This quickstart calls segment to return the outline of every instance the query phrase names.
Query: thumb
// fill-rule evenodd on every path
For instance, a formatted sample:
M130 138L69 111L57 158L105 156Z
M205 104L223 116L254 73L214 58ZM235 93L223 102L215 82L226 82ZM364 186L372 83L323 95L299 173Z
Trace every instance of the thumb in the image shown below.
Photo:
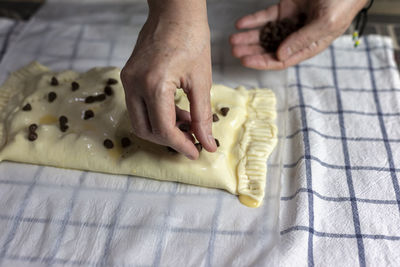
M198 140L203 146L207 151L213 152L217 149L215 141L212 135L212 119L210 97L210 86L207 86L199 82L194 84L194 86L190 89L188 93L188 97L190 104L190 108L191 124L192 130Z
M324 27L318 21L314 21L304 26L295 32L289 35L280 45L277 51L277 56L279 61L285 61L293 55L303 50L303 49L316 47L317 41L325 37L326 33L324 31Z

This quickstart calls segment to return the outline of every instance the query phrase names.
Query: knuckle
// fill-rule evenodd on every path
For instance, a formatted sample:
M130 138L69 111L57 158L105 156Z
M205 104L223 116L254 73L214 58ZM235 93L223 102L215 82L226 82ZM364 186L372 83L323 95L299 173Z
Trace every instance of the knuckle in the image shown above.
M123 82L127 82L129 79L130 78L132 77L132 73L129 68L125 66L126 67L123 67L120 73L120 77Z

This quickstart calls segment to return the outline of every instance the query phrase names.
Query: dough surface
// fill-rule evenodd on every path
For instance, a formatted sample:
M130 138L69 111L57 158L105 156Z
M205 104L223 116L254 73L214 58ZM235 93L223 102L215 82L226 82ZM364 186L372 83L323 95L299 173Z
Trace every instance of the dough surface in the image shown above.
M203 149L198 160L192 161L177 153L169 151L166 147L150 143L137 138L132 132L125 104L123 88L119 78L120 70L113 67L94 68L82 74L71 71L56 73L35 62L12 74L0 89L0 161L4 160L116 174L128 174L162 180L174 181L208 187L224 189L233 194L238 195L241 202L249 206L259 206L263 199L266 180L266 161L277 142L277 131L274 121L276 115L274 94L271 90L263 89L246 90L242 87L232 89L222 85L213 85L211 92L212 111L219 117L219 121L213 123L213 136L219 140L220 145L215 153L209 153ZM174 101L182 108L188 110L189 104L182 90L178 90ZM104 89L108 84L112 89L112 95L105 94L105 99L88 103L87 97L104 94ZM29 141L30 124L37 124L35 140ZM68 129L61 131L60 116L66 116ZM123 147L120 142L124 138L129 138L131 144ZM107 148L104 143L106 139L112 140L113 148ZM85 118L86 110L91 110L95 117ZM228 107L229 111L224 117L221 113L222 107ZM51 91L57 95L51 103L49 100ZM78 83L80 88L72 90L72 82ZM27 104L31 105L29 110L24 110ZM58 81L56 86L53 77Z

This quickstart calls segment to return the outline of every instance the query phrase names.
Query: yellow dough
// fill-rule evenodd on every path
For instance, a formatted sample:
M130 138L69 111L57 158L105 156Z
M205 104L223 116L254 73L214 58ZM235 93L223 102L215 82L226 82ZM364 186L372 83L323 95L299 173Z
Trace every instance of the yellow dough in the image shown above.
M169 151L166 147L150 143L133 136L125 104L124 93L119 77L120 70L113 67L94 68L82 74L71 71L55 73L38 63L33 63L12 74L0 89L0 161L5 160L116 174L128 174L162 180L174 181L208 187L224 189L239 196L240 201L247 206L258 207L263 200L266 181L266 161L277 142L277 131L274 121L276 114L274 93L266 89L258 89L246 90L242 87L232 89L222 85L213 85L211 92L212 111L219 117L219 121L213 123L213 136L219 140L220 145L215 153L209 153L203 149L198 160L192 161L180 154ZM110 78L115 79L111 83L112 95L107 95L104 101L84 103L88 96L102 95ZM187 110L190 105L182 90L178 90L175 99L178 106ZM36 140L30 141L28 128L32 123L37 124L37 129L33 131L36 135ZM63 133L59 120L60 116L68 117L67 128ZM120 140L125 137L132 141L129 146L122 146ZM95 116L84 120L86 110L92 110ZM113 142L113 148L106 148L104 142L107 138ZM54 92L57 98L49 102L49 92ZM222 107L228 107L229 111L224 117L221 113ZM73 91L71 84L74 80L80 87ZM56 77L58 85L51 84L52 77ZM32 110L23 110L28 103Z

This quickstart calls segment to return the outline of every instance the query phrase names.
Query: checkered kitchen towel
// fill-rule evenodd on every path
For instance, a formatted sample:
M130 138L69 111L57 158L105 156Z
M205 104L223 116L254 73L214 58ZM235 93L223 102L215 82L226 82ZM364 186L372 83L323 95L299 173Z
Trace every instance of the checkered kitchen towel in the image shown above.
M283 174L283 189L281 195L281 215L280 219L281 239L279 249L282 266L393 266L400 265L400 129L400 82L398 70L394 61L392 45L390 39L379 36L371 36L362 39L362 45L355 49L349 36L344 36L335 41L333 45L318 56L290 69L289 99L286 152Z

